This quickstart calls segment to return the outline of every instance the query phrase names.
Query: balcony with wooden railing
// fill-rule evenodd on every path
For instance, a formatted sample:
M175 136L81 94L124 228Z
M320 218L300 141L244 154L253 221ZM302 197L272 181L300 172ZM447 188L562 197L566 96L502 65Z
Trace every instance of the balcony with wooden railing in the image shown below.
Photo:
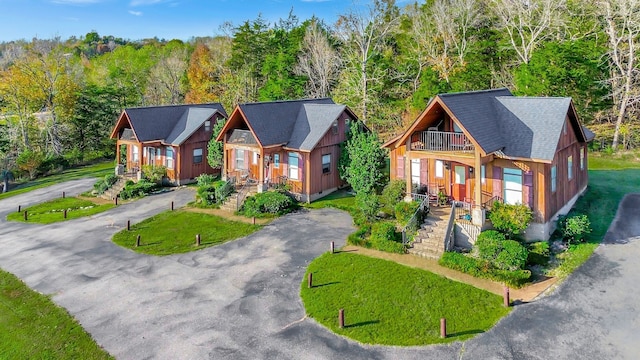
M413 134L411 138L411 150L423 151L442 152L469 154L474 154L475 147L468 137L463 133L436 131L421 131Z

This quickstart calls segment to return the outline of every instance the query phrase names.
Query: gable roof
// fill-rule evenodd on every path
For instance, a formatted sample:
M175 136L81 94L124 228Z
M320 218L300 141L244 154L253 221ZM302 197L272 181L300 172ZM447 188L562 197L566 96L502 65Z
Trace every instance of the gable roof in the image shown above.
M180 145L192 135L207 120L217 113L226 118L227 114L220 103L213 103L209 104L195 104L163 106L128 108L124 110L123 115L126 114L130 124L139 142L156 141L161 141L168 144L175 145Z
M304 122L305 117L300 118L300 114L305 104L321 104L336 105L331 98L323 98L321 99L310 99L286 101L281 101L250 103L240 104L238 106L255 135L262 146L285 145L291 141L294 130L298 121ZM296 139L298 143L303 144L298 139L302 137L304 128L302 123L296 134ZM315 115L311 114L314 119Z
M346 108L344 105L332 104L303 104L300 110L297 118L289 141L286 146L290 148L294 148L306 151L311 151L329 129L335 121Z
M459 93L441 94L435 97L433 101L441 104L444 108L461 126L486 154L497 153L505 157L533 159L552 162L567 116L580 141L590 141L593 137L592 132L580 125L570 97L515 97L507 88L486 90ZM395 138L384 145L390 146L393 140L397 147L412 133L427 111L426 109L403 135ZM432 108L432 102L426 108Z

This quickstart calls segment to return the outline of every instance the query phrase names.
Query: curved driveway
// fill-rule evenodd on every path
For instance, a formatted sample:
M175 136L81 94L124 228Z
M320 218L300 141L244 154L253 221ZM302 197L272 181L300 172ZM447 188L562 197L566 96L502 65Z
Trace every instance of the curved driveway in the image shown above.
M640 327L637 280L640 272L640 242L630 238L640 235L640 229L629 224L640 224L640 195L625 198L619 208L632 210L629 217L618 217L607 237L614 244L601 246L590 260L551 295L532 303L519 306L490 331L464 343L436 346L408 348L364 346L330 333L310 319L304 319L304 310L298 295L300 283L307 264L327 249L331 240L339 246L353 229L350 217L341 211L327 209L288 215L273 222L260 231L245 238L192 253L163 257L141 255L114 245L109 239L130 220L134 223L169 208L170 200L181 206L192 200L193 192L188 189L148 197L95 216L46 226L5 222L7 213L16 209L18 204L25 206L59 196L61 191L73 195L88 189L94 180L77 180L0 201L0 267L17 275L32 288L46 294L76 317L97 342L118 359L540 359L591 359L634 358L640 348L634 341Z

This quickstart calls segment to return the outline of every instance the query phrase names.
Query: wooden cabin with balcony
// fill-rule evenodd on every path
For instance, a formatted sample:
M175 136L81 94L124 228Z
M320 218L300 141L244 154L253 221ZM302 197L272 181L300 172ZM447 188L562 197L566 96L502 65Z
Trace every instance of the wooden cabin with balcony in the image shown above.
M111 134L111 138L116 140L116 157L118 164L115 172L119 175L127 174L131 177L140 179L142 165L165 166L167 170L167 178L169 182L178 185L193 182L198 175L205 174L213 174L220 173L220 169L214 169L207 163L207 145L211 138L214 125L217 121L226 121L227 115L221 104L217 103L205 104L177 105L128 108L121 113Z
M473 224L480 227L485 224L485 210L495 201L526 204L533 210L534 220L525 234L526 239L548 239L555 226L554 222L558 215L567 213L587 187L587 144L595 135L581 125L571 99L552 97L517 97L505 88L488 90L438 95L430 101L426 108L404 132L384 144L390 151L391 179L403 179L413 192L427 193L434 197L440 195L471 208Z
M340 144L345 141L350 122L357 121L357 117L347 106L334 103L330 98L249 103L237 105L217 139L224 142L224 179L235 178L237 183L255 182L257 192L265 191L270 187L284 185L301 201L309 202L324 196L336 190L345 184L339 177L337 163L340 156Z

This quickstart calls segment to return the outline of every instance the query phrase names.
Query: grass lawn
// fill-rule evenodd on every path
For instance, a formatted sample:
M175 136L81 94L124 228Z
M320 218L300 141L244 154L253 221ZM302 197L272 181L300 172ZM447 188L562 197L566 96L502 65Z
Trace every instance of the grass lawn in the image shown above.
M61 173L45 177L39 178L19 184L15 187L10 188L9 192L0 195L0 200L13 196L66 181L82 178L91 177L103 177L108 174L113 173L114 169L114 164L112 160L100 163L66 170Z
M35 223L46 224L68 220L93 215L114 208L115 204L104 204L100 205L88 200L81 199L73 197L67 197L65 198L59 198L29 207L21 210L28 212L28 223ZM14 212L7 215L7 220L25 222L23 212ZM63 210L67 208L67 219L64 219Z
M502 306L501 297L465 284L453 281L426 271L408 267L389 261L348 253L326 254L311 262L307 271L313 273L314 288L307 288L306 274L301 286L301 296L308 315L335 332L363 343L391 345L421 345L464 340L487 330L511 310ZM440 320L443 316L447 321L447 331L449 335L445 340L440 338ZM345 329L339 329L337 318L340 307L345 310Z
M332 193L309 204L304 204L304 207L312 209L318 209L322 208L331 207L346 211L353 215L359 211L355 203L355 197L345 191L341 190Z
M21 281L11 274L0 270L0 359L112 359L110 355L98 346L95 342L71 316L63 309L55 305L48 297L31 290Z
M116 244L133 250L137 252L152 255L167 255L188 252L219 244L248 235L258 230L262 226L227 220L221 217L207 214L178 210L164 212L131 226L131 231L124 230L114 235L113 240ZM195 247L195 238L197 234L201 234L201 247ZM135 247L137 234L141 235L141 247Z

